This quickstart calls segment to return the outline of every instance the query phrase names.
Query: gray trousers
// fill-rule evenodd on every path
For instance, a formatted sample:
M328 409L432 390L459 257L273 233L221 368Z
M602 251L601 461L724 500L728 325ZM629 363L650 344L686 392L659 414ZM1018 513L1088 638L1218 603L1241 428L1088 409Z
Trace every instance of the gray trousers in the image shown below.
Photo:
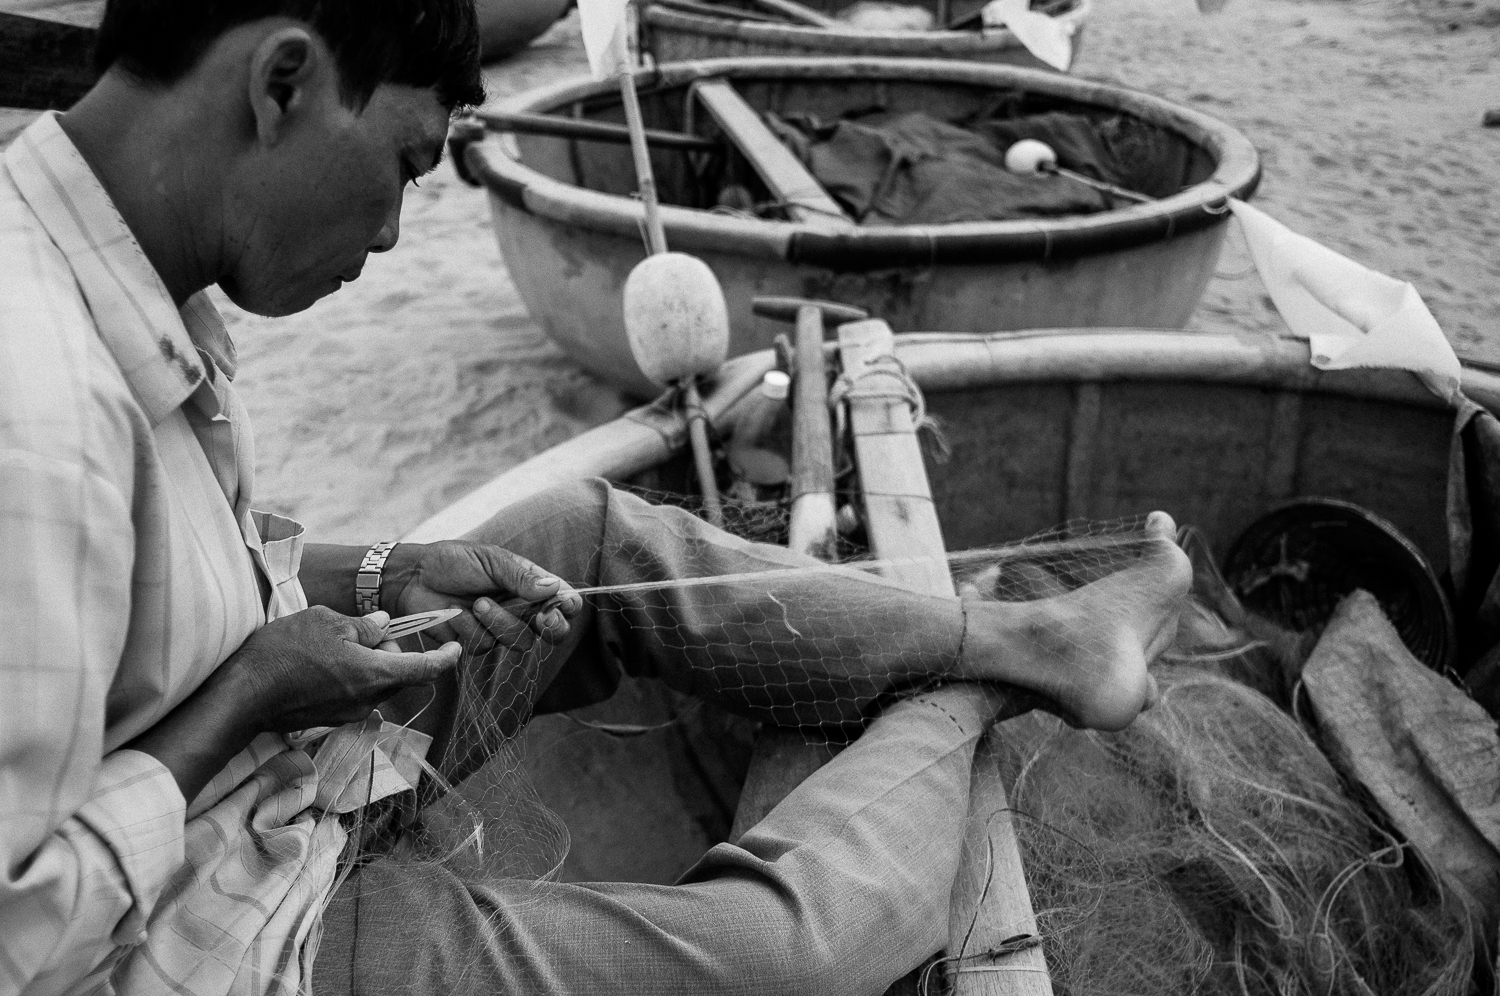
M753 717L782 724L844 729L869 722L861 736L733 844L716 845L675 886L468 881L437 866L377 857L354 870L337 889L326 912L313 977L314 993L667 994L879 993L944 945L975 745L993 712L978 695L940 706L916 689L942 675L960 650L964 620L955 603L825 574L759 583L660 590L591 599L563 646L528 665L469 675L452 733L440 747L444 772L456 781L481 764L506 722L523 722L514 697L526 693L539 711L573 708L607 698L623 673L650 675ZM514 550L580 586L755 571L804 562L783 549L742 542L675 510L652 507L597 481L559 489L500 514L470 537Z

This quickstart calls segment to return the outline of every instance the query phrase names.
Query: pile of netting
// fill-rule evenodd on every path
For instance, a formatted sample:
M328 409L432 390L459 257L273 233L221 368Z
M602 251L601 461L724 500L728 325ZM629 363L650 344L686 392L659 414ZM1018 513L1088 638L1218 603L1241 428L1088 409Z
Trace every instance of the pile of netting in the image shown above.
M1171 665L1158 670L1163 699L1122 734L1075 731L1039 713L1005 725L1000 762L1010 788L1015 825L1055 991L1073 996L1203 994L1286 996L1460 994L1470 992L1474 953L1462 905L1444 893L1411 852L1389 836L1353 796L1301 724L1259 692L1201 668Z
M1299 641L1233 631L1212 610L1209 577L1156 674L1161 700L1123 733L1078 731L1041 712L1006 722L979 763L1000 766L1055 992L1071 996L1213 994L1240 996L1460 996L1471 991L1475 955L1467 914L1410 848L1391 835L1324 756L1309 725L1295 715L1296 694L1283 683ZM545 879L555 875L569 847L566 827L538 799L525 774L517 737L535 693L536 661L514 669L514 714L490 717L502 733L487 732L492 758L424 814L406 849L410 859L437 861L471 878ZM964 598L1024 602L1066 594L1130 565L1146 541L1142 521L1067 528L1005 547L954 554L949 561ZM730 524L754 539L775 541L785 536L784 502L748 502L728 507ZM786 639L776 618L749 623L710 598L727 612L721 623L743 641ZM677 578L661 586L714 586L715 578ZM864 544L857 530L845 537L846 553L857 558ZM723 583L742 587L756 582L742 574ZM768 570L765 583L785 579L785 572ZM614 731L639 735L649 726Z

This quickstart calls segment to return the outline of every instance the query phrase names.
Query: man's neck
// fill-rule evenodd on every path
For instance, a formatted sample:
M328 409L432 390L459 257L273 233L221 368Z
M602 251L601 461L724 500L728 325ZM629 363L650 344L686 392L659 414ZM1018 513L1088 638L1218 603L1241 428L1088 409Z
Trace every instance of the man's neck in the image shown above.
M203 159L203 152L215 145L200 129L220 126L182 94L145 88L112 69L81 101L61 117L60 123L106 191L177 305L216 281L222 269L220 257L222 215L216 190L217 168Z

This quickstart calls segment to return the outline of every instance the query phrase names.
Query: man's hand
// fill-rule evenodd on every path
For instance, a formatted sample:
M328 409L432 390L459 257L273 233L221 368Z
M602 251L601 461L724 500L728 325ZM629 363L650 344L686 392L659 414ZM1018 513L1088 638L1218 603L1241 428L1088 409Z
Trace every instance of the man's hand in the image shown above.
M582 608L582 599L568 583L526 559L499 547L460 541L445 541L431 544L399 544L387 562L382 590L382 605L395 616L454 606L467 610L450 622L431 631L439 639L461 639L466 651L479 655L487 652L496 644L525 652L539 640L554 644L568 634L569 620ZM527 608L508 612L500 603L519 598L530 604Z
M258 731L282 732L361 721L392 693L409 686L431 684L458 663L459 647L453 643L422 653L400 653L393 643L378 651L390 616L382 611L363 618L343 616L324 607L314 607L271 622L251 635L205 684L228 686L226 694L239 703L247 721Z
M389 617L381 612L362 619L343 616L327 608L316 607L273 621L252 634L187 700L126 747L154 755L173 775L186 800L191 801L214 774L258 734L341 724L365 719L379 703L405 687L432 683L458 664L461 649L456 642L424 653L403 653L374 649L382 640Z

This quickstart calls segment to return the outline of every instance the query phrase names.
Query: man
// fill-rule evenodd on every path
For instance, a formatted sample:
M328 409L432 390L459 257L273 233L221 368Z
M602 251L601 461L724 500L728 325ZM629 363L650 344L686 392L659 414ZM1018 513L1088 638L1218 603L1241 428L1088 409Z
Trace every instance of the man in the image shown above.
M1153 518L1154 547L1134 569L1051 602L966 605L845 578L649 590L585 604L571 586L746 572L803 561L587 482L508 511L464 542L351 548L305 544L298 524L251 510L253 448L234 387L235 351L203 289L216 283L242 308L271 316L299 311L358 275L367 254L395 246L403 187L438 163L451 110L481 100L473 0L109 0L100 34L101 82L65 116L43 116L6 151L0 182L0 752L0 993L394 991L877 991L938 948L966 808L972 745L987 723L1033 700L998 684L1027 688L1076 722L1113 729L1128 723L1153 694L1145 663L1170 641L1187 571L1165 515ZM866 729L859 741L735 844L716 847L679 887L507 885L385 859L344 861L350 815L417 786L422 752L451 781L471 771L536 708L564 709L608 696L622 669L652 675L769 721ZM460 605L440 649L407 654L382 639L390 614ZM943 680L979 682L957 712L899 694ZM537 607L514 615L500 604L514 597Z

